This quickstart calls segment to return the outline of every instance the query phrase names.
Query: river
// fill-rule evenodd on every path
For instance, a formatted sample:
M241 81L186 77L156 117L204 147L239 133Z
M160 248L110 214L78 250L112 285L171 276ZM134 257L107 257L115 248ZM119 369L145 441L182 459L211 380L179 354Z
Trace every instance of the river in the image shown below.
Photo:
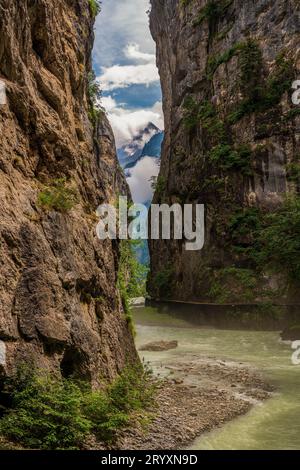
M150 307L134 308L134 319L136 324L137 334L136 342L138 348L146 343L162 340L175 340L179 341L178 348L167 351L157 352L141 352L141 357L150 365L154 372L162 377L168 376L171 370L176 372L176 366L180 371L180 364L191 362L197 358L216 358L245 364L262 372L264 378L276 388L272 398L258 403L245 415L201 436L192 443L189 449L209 450L300 449L300 365L293 365L291 359L293 351L290 343L281 341L279 333L273 325L271 329L243 329L240 325L236 327L224 328L224 318L220 327L215 320L213 326L202 321L198 325L194 315L185 317L184 314L172 311L172 307L161 309ZM186 378L189 383L201 382L201 377L191 374Z

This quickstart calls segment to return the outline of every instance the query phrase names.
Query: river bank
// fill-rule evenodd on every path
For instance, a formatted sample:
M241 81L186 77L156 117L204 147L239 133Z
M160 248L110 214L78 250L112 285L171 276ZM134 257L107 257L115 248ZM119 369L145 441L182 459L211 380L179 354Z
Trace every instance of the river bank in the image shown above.
M150 412L153 417L153 421L146 429L141 425L125 431L119 438L117 448L123 450L130 449L134 450L138 449L143 450L183 449L190 445L196 437L248 412L252 406L260 403L271 396L272 389L256 372L241 364L222 361L212 358L196 358L190 363L182 363L178 366L169 366L170 378L174 375L173 379L169 378L162 381L158 389L155 406ZM192 377L200 377L200 381L196 386Z
M166 422L166 428L171 426L172 431L166 431L167 446L176 445L168 435L176 433L177 448L227 450L276 449L300 449L300 403L299 399L300 377L300 366L296 366L291 362L293 351L291 342L281 341L282 324L271 317L262 322L254 316L245 324L237 315L234 323L231 315L214 315L207 311L204 316L198 308L185 314L165 305L161 308L147 307L134 309L133 315L137 332L136 343L141 359L148 363L158 378L177 382L168 394L167 388L161 392L161 401L167 396L166 415L159 409L151 426L159 432L159 421ZM178 343L178 348L156 351L141 351L145 345L153 343ZM184 430L188 428L186 435L192 439L197 432L198 437L190 444L182 443L185 439L177 435L177 429ZM204 390L223 393L222 400L209 402ZM172 410L178 408L180 417L169 420L168 415L172 405ZM188 416L186 420L181 415L195 412L198 416ZM199 406L194 402L195 392L199 399ZM174 401L171 405L168 400L174 392ZM239 403L241 393L246 402ZM139 436L141 446L146 442ZM177 388L179 405L176 403ZM189 390L181 390L182 385ZM227 410L221 406L222 401ZM172 420L176 423L173 429Z

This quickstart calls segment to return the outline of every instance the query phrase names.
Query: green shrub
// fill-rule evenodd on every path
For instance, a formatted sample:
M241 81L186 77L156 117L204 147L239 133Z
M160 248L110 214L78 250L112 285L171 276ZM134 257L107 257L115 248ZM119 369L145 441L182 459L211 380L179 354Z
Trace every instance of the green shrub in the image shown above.
M82 448L86 438L92 433L103 442L111 442L115 440L118 432L123 428L131 425L131 421L136 418L135 413L139 410L141 419L148 416L146 409L153 404L156 386L150 379L150 372L139 365L126 367L111 385L104 384L103 390L92 391L89 385L85 383L78 383L70 379L61 379L42 372L33 372L29 368L25 368L6 384L6 389L12 400L11 406L0 420L0 432L1 436L26 448L55 450L60 449L72 450Z
M262 269L266 267L276 272L285 272L291 282L300 282L300 196L291 196L286 199L284 204L274 212L265 215L263 219L262 227L257 235L259 244L259 250L253 250L252 255L255 260Z
M247 145L237 146L235 150L231 145L225 144L220 144L212 149L209 154L209 158L212 163L217 164L218 168L225 170L229 170L233 169L239 171L245 175L252 175L251 162L251 154L252 156L251 148Z
M73 188L67 186L67 182L66 178L59 178L61 179L54 180L51 186L46 187L43 191L39 193L38 198L38 205L44 209L53 210L64 213L69 211L75 206L78 201L78 195L77 191Z
M185 100L183 105L184 113L183 121L185 128L189 130L193 130L199 123L200 121L200 109L199 111L200 104L191 96L187 96Z
M152 186L158 198L161 198L167 188L167 181L165 177L161 175L159 175L156 180L153 184Z
M101 98L101 91L100 84L97 82L95 73L94 71L90 71L88 75L88 93L90 100L94 103L99 99Z
M262 92L262 88L261 86L263 77L262 73L263 69L263 62L262 53L258 43L254 40L250 38L245 42L240 44L239 49L239 71L240 69L239 85L243 96L247 97L248 102L252 103L256 103L260 101Z
M206 100L200 103L195 100L193 96L189 96L185 99L183 107L184 109L183 123L186 129L190 130L190 131L195 129L197 125L201 123L202 127L207 131L208 135L220 141L224 141L226 138L226 133L223 121L219 118L216 110L212 103Z
M226 13L229 7L233 2L233 0L209 0L207 4L201 10L197 19L194 23L196 26L202 24L203 21L208 20L210 24L218 22Z
M125 368L123 372L113 383L109 388L109 395L112 407L120 411L125 411L129 412L133 410L140 410L149 407L153 401L153 395L155 388L153 385L149 386L149 379L151 374L148 369L144 369L138 365Z
M89 109L88 114L89 119L93 126L95 128L97 124L101 119L101 118L104 114L103 108L102 110L101 108L94 106L96 105L92 105Z
M217 56L213 56L209 57L208 61L207 70L208 78L212 78L217 69L221 64L229 62L237 53L241 48L242 47L240 43L237 43L229 49L227 50L222 54Z
M120 293L124 310L128 324L134 336L135 334L135 330L132 317L131 309L129 303L129 299L137 297L146 297L146 283L148 270L147 266L142 265L138 260L135 250L140 244L140 240L122 240L120 243L120 257L117 283Z
M102 92L101 91L100 84L97 82L95 72L91 71L88 75L88 93L89 105L88 116L91 123L92 123L95 129L97 123L101 118L104 113L104 109L99 105L99 101L101 97Z
M230 301L241 302L253 302L256 296L256 292L259 285L259 280L255 271L251 269L239 268L234 266L222 269L221 269L214 273L214 278L211 279L211 287L209 293L211 299L220 303L225 303Z
M232 238L234 242L238 242L240 240L248 240L252 243L256 237L256 233L261 229L261 212L258 208L254 207L252 208L245 208L236 212L232 217L229 223L229 231Z
M99 14L101 10L101 6L100 1L96 0L89 0L89 5L93 18L94 18Z
M239 211L234 215L229 223L228 228L232 242L233 250L244 254L252 265L255 266L256 270L262 272L271 271L275 273L284 273L292 283L298 283L300 280L300 196L290 196L286 200L278 209L271 213L255 208L250 208Z
M300 115L300 108L298 107L296 108L294 108L287 112L287 115L286 113L285 117L287 120L292 119L293 119L298 116Z
M165 298L169 298L171 293L173 285L172 279L174 272L173 268L171 267L166 267L161 271L156 274L153 280L153 285L154 289L158 292L160 297Z
M110 442L114 440L118 431L129 424L130 416L126 413L112 408L110 397L103 391L95 391L85 395L83 399L83 411L85 416L87 416L91 424L91 431L96 435L99 440L106 442Z
M84 397L83 409L85 414L92 424L92 430L98 439L107 442L112 442L115 438L119 430L125 427L130 426L131 416L133 412L145 410L153 404L156 385L150 382L150 372L138 365L125 368L118 378L107 388L105 392L98 391L89 393Z
M52 377L43 375L31 375L21 384L17 383L17 388L12 391L12 409L8 411L0 421L0 431L2 435L28 448L37 449L74 449L80 447L84 439L90 431L91 427L90 423L81 413L82 392L78 385L70 381L64 380L57 380Z
M254 112L264 112L278 105L279 104L283 94L290 89L294 74L293 65L290 60L286 60L282 54L277 57L274 69L266 80L261 80L261 83L255 85L251 80L247 86L244 86L245 99L239 103L234 111L229 114L228 121L230 124L234 124L240 120L243 117ZM244 72L242 72L242 78L244 74L244 84L247 80L247 73L248 69L255 68L251 60L255 61L255 54L259 54L256 50L256 53L253 52L252 59L250 60L248 65L244 64ZM260 70L256 70L254 77L255 77Z
M205 100L200 106L199 110L199 114L202 126L207 132L209 136L219 141L223 141L227 139L224 123L218 116L217 112L213 104Z
M298 162L294 162L292 163L291 163L286 166L287 174L287 178L288 180L293 182L298 183L300 182L300 163Z
M261 105L263 109L268 109L278 104L279 104L283 94L291 89L291 82L293 81L295 74L292 61L285 59L284 55L280 54L276 59L275 69L268 78L264 87L265 91L262 97L262 101Z

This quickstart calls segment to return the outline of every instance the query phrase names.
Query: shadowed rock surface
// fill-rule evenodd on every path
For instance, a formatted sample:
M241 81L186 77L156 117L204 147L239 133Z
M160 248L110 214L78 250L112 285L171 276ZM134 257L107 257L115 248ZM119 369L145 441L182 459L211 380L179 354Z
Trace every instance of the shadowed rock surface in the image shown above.
M300 325L294 325L287 328L281 332L281 338L282 340L286 340L295 341L300 340Z
M100 375L111 379L129 360L137 358L132 336L129 331L116 285L119 251L117 243L109 240L102 242L96 236L97 219L94 214L98 204L115 201L116 194L129 192L118 166L113 135L105 115L92 116L92 101L89 91L89 75L91 71L91 52L93 44L93 19L88 0L28 0L24 1L0 0L0 79L6 84L7 104L0 106L0 251L0 310L1 374L10 374L21 361L60 372L65 376L76 375L86 378L96 385ZM69 210L53 210L38 203L41 194L54 186L63 177L65 194L76 194L76 201Z
M299 151L300 121L299 109L292 104L292 82L299 77L300 69L299 42L299 2L295 0L226 1L188 0L151 0L152 8L150 18L151 31L157 45L157 60L162 84L165 121L165 136L162 153L161 172L153 203L200 203L206 206L206 241L202 252L187 252L182 241L165 242L152 240L150 244L151 262L150 294L157 299L198 300L204 302L221 302L226 290L226 302L238 303L263 301L265 291L273 291L272 298L281 303L299 302L299 289L280 292L286 281L283 272L258 274L247 256L247 249L254 242L250 236L251 223L255 222L255 208L268 214L280 206L286 193L299 194L299 177L289 175L289 169L297 167ZM249 215L247 230L239 230L242 216L244 223ZM249 282L242 277L245 269L252 278ZM224 268L232 268L231 272L223 272Z

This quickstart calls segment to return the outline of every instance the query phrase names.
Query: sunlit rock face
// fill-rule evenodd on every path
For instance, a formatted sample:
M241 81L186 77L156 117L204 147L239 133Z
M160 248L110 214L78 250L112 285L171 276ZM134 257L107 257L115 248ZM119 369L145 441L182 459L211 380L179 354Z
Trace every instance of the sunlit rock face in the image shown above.
M148 284L152 295L159 298L166 297L184 300L216 301L246 303L263 299L262 290L272 288L278 301L296 300L291 292L280 299L279 289L285 281L280 274L271 276L267 272L260 278L246 255L233 248L235 244L246 248L251 244L247 233L233 233L232 223L236 217L252 208L258 208L269 213L281 204L287 192L296 193L299 189L299 181L289 177L287 168L296 161L300 153L300 115L292 101L292 82L300 77L300 51L299 47L300 5L296 0L260 1L153 0L150 18L151 31L157 45L157 60L162 84L165 131L161 165L161 183L153 202L205 203L206 209L206 242L202 252L186 252L181 241L168 243L157 241L150 242L152 276ZM244 288L237 280L241 271L234 272L225 282L223 276L224 268L249 269L259 285L252 286L253 296L245 296ZM228 292L222 297L226 282Z
M0 80L5 83L7 103L0 106L0 246L1 250L0 273L0 367L2 375L10 374L22 362L60 372L65 376L76 375L89 380L96 385L101 376L111 378L129 361L136 357L133 339L129 331L116 285L119 252L117 243L110 241L101 242L96 235L95 209L103 202L114 202L117 193L127 193L128 188L118 165L113 134L105 116L91 117L91 102L88 85L91 68L91 52L93 44L93 19L88 0L54 0L24 1L0 0ZM76 202L66 211L39 204L41 195L60 181L76 195Z

